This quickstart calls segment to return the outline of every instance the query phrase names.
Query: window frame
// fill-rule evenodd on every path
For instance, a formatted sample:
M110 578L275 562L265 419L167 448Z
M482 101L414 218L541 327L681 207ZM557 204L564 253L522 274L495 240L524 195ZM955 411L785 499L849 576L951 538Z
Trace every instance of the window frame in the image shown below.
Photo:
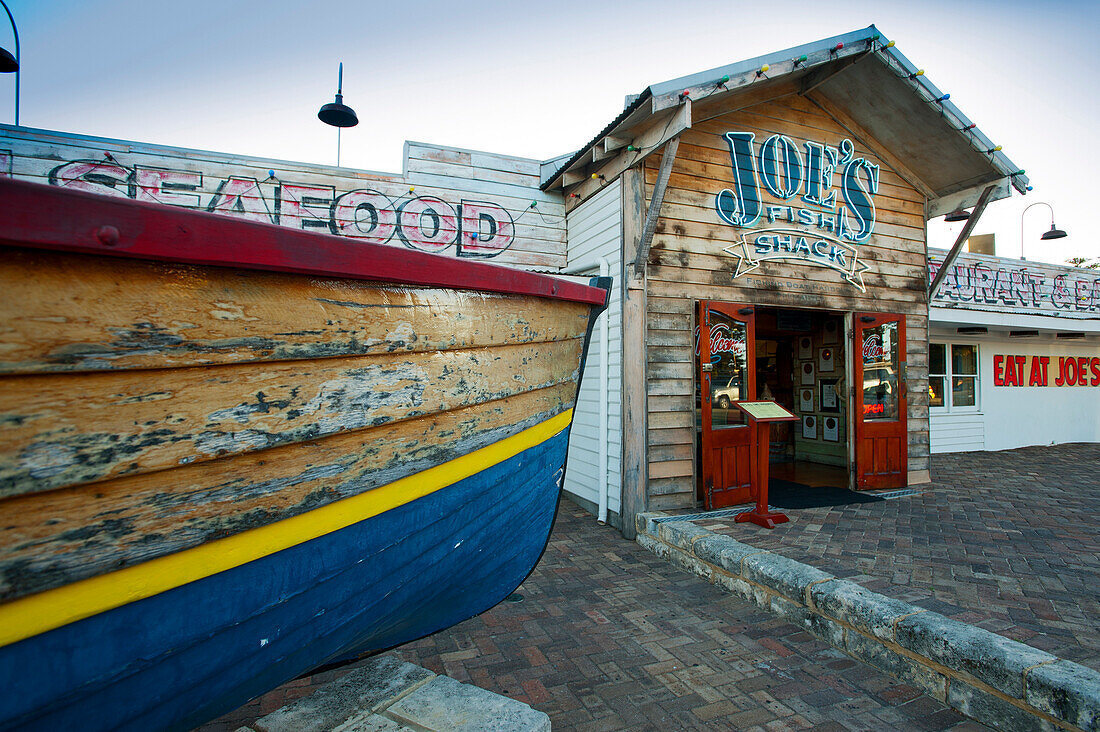
M943 404L939 407L929 403L930 412L940 414L957 414L961 413L974 414L981 412L981 348L980 343L973 341L938 339L934 340L930 339L929 343L928 366L928 373L929 383L933 377L942 377L944 382ZM966 346L974 349L975 372L958 374L959 377L974 378L974 405L958 406L954 405L954 395L953 380L956 375L953 369L953 349L957 346ZM944 347L944 372L932 372L932 349L935 345Z

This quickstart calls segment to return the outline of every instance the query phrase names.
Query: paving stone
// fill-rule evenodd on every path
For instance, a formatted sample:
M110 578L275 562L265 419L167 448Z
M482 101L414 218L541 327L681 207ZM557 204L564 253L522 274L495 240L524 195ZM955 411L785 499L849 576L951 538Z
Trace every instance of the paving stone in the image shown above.
M901 601L916 604L949 617L967 616L973 623L997 622L996 632L1100 671L1100 523L1093 519L1100 511L1100 443L1081 443L988 452L931 455L932 484L920 494L889 501L820 508L784 510L793 520L772 531L726 519L708 523L709 528L758 549L779 553Z
M478 617L393 651L399 658L437 673L464 673L476 686L518 700L548 714L555 732L578 730L724 730L749 728L835 730L927 729L924 719L950 710L925 695L926 707L900 706L881 697L880 692L899 683L878 669L855 661L835 669L827 665L848 658L808 633L802 625L779 617L675 567L608 527L600 527L592 515L564 500L545 554L520 591L525 601L501 604ZM855 700L859 708L847 713L841 703L828 708L833 717L816 710L804 697L829 689ZM259 717L251 703L221 721L234 723L230 731Z

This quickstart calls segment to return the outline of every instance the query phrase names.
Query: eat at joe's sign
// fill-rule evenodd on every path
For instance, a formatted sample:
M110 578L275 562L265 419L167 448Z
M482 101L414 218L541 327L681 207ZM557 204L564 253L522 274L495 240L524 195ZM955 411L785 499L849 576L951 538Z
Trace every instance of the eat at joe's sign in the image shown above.
M1058 358L1056 363L1052 363L1052 358L1048 356L993 355L993 373L994 385L999 387L1046 386L1100 386L1100 357L1078 357L1062 356Z

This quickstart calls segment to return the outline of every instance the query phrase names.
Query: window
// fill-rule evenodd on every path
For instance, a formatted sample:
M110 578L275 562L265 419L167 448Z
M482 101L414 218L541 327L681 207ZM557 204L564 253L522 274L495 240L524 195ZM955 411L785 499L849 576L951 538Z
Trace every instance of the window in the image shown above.
M929 384L930 407L948 410L976 410L978 406L977 394L978 388L978 346L970 344L954 344L930 343Z

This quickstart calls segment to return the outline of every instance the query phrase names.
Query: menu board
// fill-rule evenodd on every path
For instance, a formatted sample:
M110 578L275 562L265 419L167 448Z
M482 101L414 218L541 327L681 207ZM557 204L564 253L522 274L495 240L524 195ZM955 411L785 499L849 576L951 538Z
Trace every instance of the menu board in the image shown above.
M757 401L755 402L737 402L736 406L747 414L752 418L758 420L797 420L798 418L793 414L774 402L768 401Z

